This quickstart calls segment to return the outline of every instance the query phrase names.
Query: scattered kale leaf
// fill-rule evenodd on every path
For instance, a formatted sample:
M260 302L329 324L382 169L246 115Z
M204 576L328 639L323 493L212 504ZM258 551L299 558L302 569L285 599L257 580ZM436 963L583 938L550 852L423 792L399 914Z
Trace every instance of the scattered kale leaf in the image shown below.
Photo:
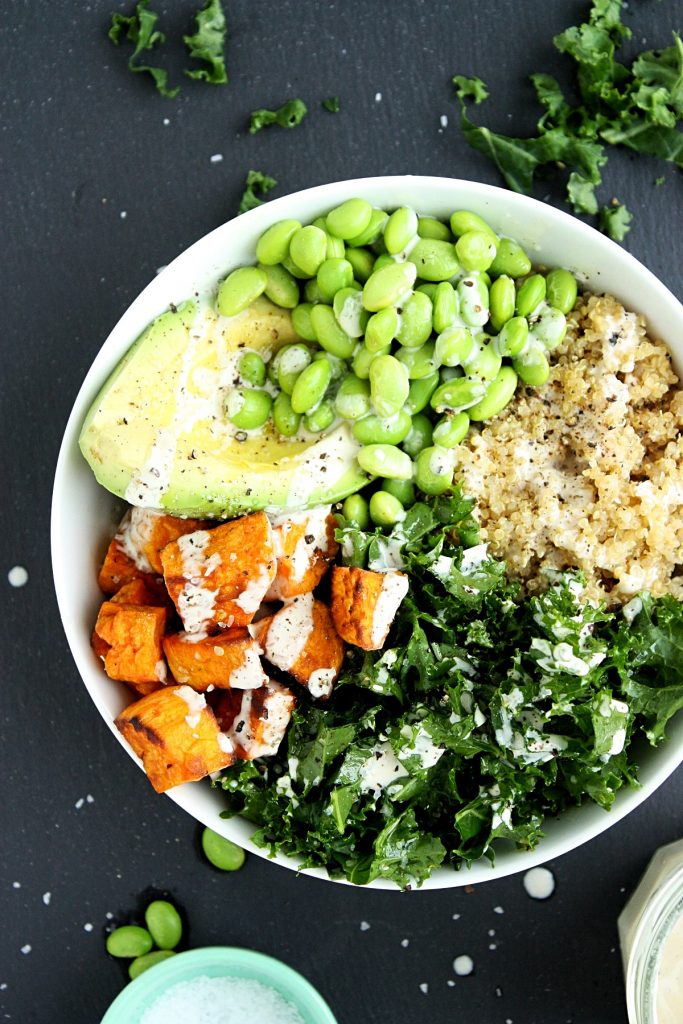
M277 185L277 180L257 170L250 170L248 173L243 194L238 209L238 213L244 213L262 204L264 196Z
M107 38L115 45L119 45L122 35L134 45L134 50L128 62L129 69L134 73L147 72L153 79L158 92L165 97L172 98L179 92L179 86L172 89L167 88L167 73L165 69L140 62L139 59L143 53L153 50L156 45L165 43L165 35L155 28L159 15L147 9L150 0L139 0L132 15L127 16L117 12L113 14Z
M191 58L205 62L209 67L184 71L190 78L205 81L212 84L224 84L228 82L225 59L226 22L221 0L207 0L206 5L195 14L196 31L182 38L189 50Z
M300 99L294 97L275 110L261 109L251 112L249 132L253 134L270 125L276 124L284 128L293 128L300 124L307 113L307 105Z
M607 162L606 146L620 145L683 166L683 133L678 126L683 114L683 42L676 31L672 47L643 52L628 66L616 59L619 46L632 35L629 28L621 23L621 0L593 0L587 22L566 29L552 40L556 48L573 60L580 102L572 107L555 78L539 72L529 77L544 111L537 123L537 134L527 139L508 136L472 122L467 113L467 100L480 103L489 94L482 80L455 75L453 81L461 110L461 129L467 142L494 162L507 186L516 191L530 195L536 173L545 168L567 170L566 196L574 212L597 216L599 209L595 189L603 182L601 169ZM631 215L622 205L612 210L604 208L599 217L599 226L617 241L622 241L630 227Z
M322 100L321 105L327 111L331 113L336 113L340 111L341 107L339 97L333 96Z

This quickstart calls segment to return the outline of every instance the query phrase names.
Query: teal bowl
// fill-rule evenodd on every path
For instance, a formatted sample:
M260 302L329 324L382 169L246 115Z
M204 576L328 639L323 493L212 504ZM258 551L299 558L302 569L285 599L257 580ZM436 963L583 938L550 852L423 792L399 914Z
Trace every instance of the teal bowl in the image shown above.
M111 1005L102 1019L101 1024L138 1024L142 1015L164 992L177 983L190 981L198 977L231 977L256 981L275 990L298 1010L305 1024L337 1024L335 1017L321 996L303 976L279 960L254 951L231 947L207 947L181 953L166 960L147 970L124 989Z

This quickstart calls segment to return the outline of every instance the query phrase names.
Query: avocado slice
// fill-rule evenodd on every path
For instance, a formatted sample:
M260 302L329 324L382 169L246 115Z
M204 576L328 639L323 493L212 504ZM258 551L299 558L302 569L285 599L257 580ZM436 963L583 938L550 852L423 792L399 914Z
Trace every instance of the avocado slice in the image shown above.
M336 501L359 489L368 480L355 459L359 446L345 422L319 437L282 438L270 422L259 432L238 432L222 411L227 392L236 383L238 362L245 349L258 350L266 359L285 342L298 341L288 312L261 298L237 317L222 318L209 306L193 299L160 315L146 328L109 377L88 412L79 439L80 448L100 484L132 505L161 509L178 516L227 518L250 510L303 508Z

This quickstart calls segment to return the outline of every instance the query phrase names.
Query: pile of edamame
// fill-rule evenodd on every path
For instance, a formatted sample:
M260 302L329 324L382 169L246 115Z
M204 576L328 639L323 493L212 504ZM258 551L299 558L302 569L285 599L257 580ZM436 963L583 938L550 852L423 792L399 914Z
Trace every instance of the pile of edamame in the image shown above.
M463 209L453 213L448 223L403 206L389 214L361 198L351 198L307 226L293 219L279 221L266 230L256 245L257 264L232 271L218 287L217 310L224 317L239 314L263 293L276 305L291 310L292 323L302 342L281 347L267 364L258 352L246 351L239 364L240 384L226 396L225 415L239 431L260 431L269 421L284 438L322 434L342 420L348 421L360 448L358 464L381 484L368 501L356 494L346 500L343 514L360 524L392 525L401 519L417 488L427 495L440 495L452 485L457 448L472 424L497 416L512 398L519 381L531 386L542 386L549 377L548 355L564 340L567 315L577 299L577 282L565 268L533 273L530 259L515 239L499 237L480 215Z

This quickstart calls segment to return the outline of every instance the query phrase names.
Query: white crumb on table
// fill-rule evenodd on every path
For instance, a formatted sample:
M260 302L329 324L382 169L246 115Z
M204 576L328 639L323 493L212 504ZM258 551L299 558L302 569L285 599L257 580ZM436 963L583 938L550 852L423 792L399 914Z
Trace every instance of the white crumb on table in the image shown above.
M427 982L423 982L419 984L419 988L420 990L423 994L427 994L429 990L429 986Z
M474 963L472 959L469 955L463 954L456 957L453 962L453 969L456 975L463 977L467 976L473 973L474 967Z
M370 923L364 920L360 922L360 930L362 931L366 931L370 929L371 927Z
M25 955L28 955L32 950L32 946L28 943L21 947L21 953Z
M9 570L7 578L10 585L16 588L23 587L27 582L29 577L26 568L17 564Z
M50 891L48 891L42 894L42 901L46 907L50 905L52 895Z
M551 871L543 867L537 867L526 872L523 879L524 888L529 896L534 899L541 900L548 899L554 891L555 887L555 879Z

